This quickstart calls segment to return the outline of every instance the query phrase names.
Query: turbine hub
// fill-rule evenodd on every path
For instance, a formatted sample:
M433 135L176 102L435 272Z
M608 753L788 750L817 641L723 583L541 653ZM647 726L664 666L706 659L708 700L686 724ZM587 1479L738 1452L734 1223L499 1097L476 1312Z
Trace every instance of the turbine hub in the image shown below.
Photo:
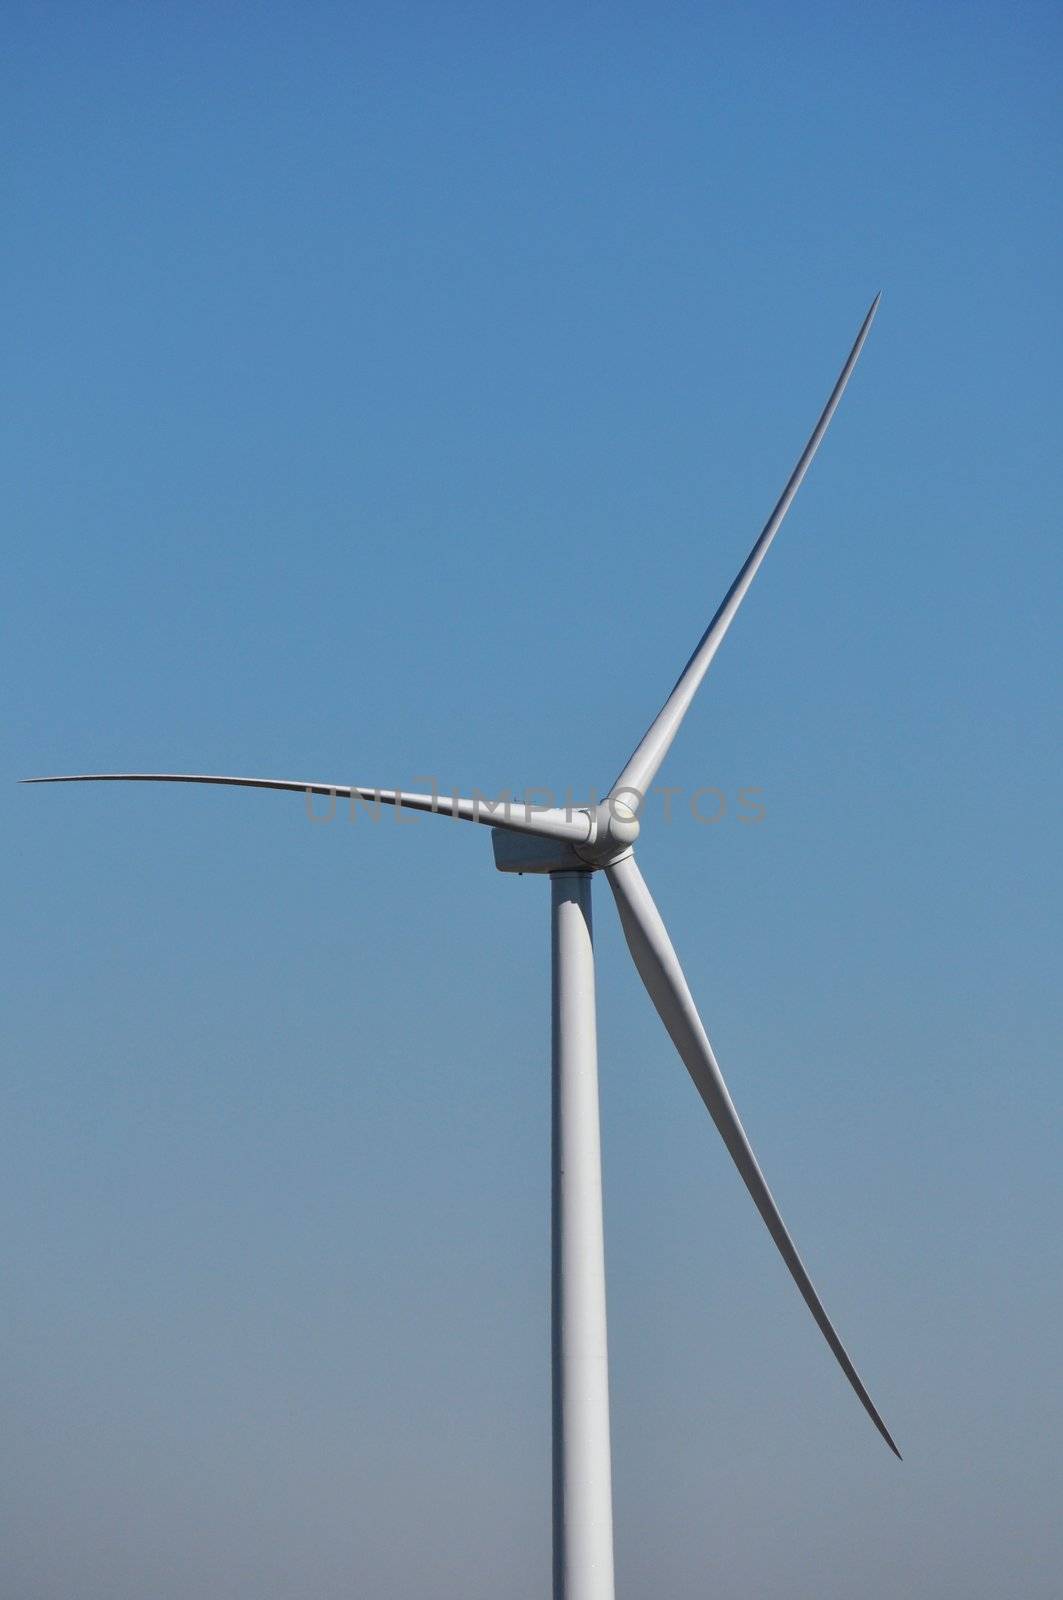
M594 866L603 866L630 848L639 834L640 826L635 810L622 800L608 798L588 813L591 826L590 836L586 843L574 845L574 849L581 859Z
M619 845L628 845L634 842L641 830L636 811L622 800L605 801L598 809L599 832L604 831Z

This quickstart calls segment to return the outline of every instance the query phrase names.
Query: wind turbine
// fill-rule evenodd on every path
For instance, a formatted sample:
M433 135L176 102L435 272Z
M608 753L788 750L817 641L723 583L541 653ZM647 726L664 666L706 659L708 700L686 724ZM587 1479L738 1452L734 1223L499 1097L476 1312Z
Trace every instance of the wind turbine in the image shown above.
M31 783L118 781L196 783L289 791L359 800L443 815L491 827L496 868L504 872L546 874L552 882L552 1315L554 1600L614 1600L606 1321L591 888L594 872L605 872L637 971L795 1283L842 1370L888 1447L899 1452L823 1307L771 1194L731 1098L662 918L636 863L633 846L641 830L638 811L816 453L865 343L881 297L876 295L810 439L770 517L661 709L601 803L578 809L396 791L297 781L189 774L109 773L27 779Z

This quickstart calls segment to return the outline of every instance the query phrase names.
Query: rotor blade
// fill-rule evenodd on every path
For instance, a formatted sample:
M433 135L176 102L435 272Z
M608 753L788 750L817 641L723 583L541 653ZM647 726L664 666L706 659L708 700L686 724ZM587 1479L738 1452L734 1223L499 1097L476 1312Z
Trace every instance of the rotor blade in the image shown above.
M838 1362L879 1432L899 1459L900 1454L827 1315L780 1214L757 1161L722 1076L665 926L635 861L630 853L605 869L616 901L625 937L641 979L709 1111L740 1174L800 1292Z
M613 785L610 797L632 790L640 800L630 802L635 810L653 781L699 687L788 510L826 432L863 347L881 298L878 294L869 309L851 351L816 426L780 498L734 582L679 677L669 697Z
M146 773L103 773L23 779L26 784L89 782L147 782L190 783L276 790L353 799L421 812L432 812L464 821L580 843L586 841L591 830L588 814L474 794L473 799L439 793L426 795L406 792L287 780L207 775Z

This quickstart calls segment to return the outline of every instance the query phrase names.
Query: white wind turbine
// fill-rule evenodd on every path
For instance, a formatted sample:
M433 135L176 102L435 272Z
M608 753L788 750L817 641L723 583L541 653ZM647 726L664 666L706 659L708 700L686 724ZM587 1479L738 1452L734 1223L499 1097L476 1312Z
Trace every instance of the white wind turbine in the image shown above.
M625 938L642 981L809 1310L867 1413L894 1454L900 1454L822 1305L768 1187L731 1098L661 916L636 863L633 846L640 830L638 811L698 689L816 453L863 347L879 302L876 296L821 416L772 514L667 699L602 803L577 810L327 784L282 780L186 774L112 773L29 779L33 783L100 781L184 782L304 792L430 812L491 826L496 867L503 872L549 874L552 900L552 1305L554 1600L614 1600L606 1323L591 894L592 874L603 870L616 902Z

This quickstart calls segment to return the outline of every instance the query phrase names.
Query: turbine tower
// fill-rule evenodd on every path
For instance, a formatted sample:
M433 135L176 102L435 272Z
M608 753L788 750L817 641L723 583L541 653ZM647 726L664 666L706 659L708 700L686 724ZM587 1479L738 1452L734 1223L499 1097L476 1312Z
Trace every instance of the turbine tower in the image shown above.
M667 930L635 860L641 805L816 453L860 355L880 300L876 295L810 439L770 517L661 709L601 803L577 810L289 780L185 774L110 773L28 779L32 783L111 781L199 783L338 796L448 816L491 827L496 867L503 872L549 876L551 884L552 992L552 1316L554 1600L614 1600L606 1316L591 891L594 873L605 873L634 964L795 1284L856 1395L891 1451L900 1454L825 1310L772 1196L728 1091Z

